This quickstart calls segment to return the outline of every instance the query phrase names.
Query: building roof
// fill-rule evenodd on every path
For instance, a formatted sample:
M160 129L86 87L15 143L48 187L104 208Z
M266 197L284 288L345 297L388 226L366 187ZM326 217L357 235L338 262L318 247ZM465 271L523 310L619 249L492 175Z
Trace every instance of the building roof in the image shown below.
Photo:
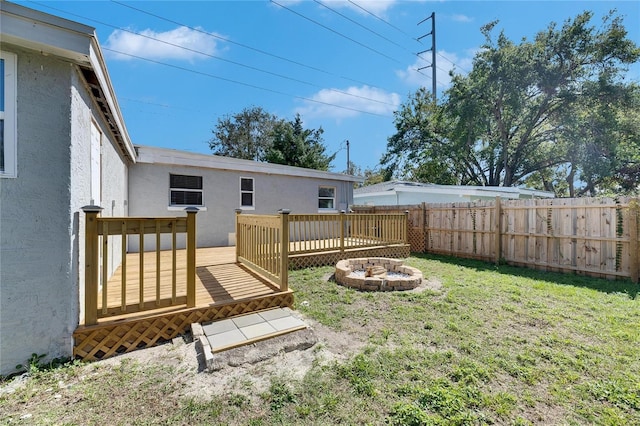
M137 163L176 165L221 170L226 170L301 177L362 183L364 179L360 177L337 173L284 165L274 164L214 155L195 153L171 149L136 145Z
M386 195L390 193L405 192L410 192L438 194L454 194L489 197L498 196L502 196L510 198L518 198L519 195L525 195L537 198L554 198L555 194L551 192L529 189L513 187L479 186L451 185L442 185L416 182L400 181L389 181L354 189L354 198L360 196Z
M124 155L135 162L135 153L122 116L94 28L69 20L4 1L0 1L0 39L2 44L13 45L37 51L47 55L53 55L67 60L77 65L88 86L89 90Z

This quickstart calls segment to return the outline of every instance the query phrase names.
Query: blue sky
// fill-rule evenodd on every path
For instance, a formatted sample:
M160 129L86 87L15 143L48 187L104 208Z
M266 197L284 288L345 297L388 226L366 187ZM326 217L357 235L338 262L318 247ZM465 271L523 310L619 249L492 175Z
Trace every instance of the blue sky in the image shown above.
M636 1L315 1L119 1L21 1L17 3L95 27L130 136L135 144L163 147L210 154L208 143L217 120L252 106L258 106L282 118L291 119L299 112L307 128L324 128L324 142L329 153L338 152L332 170L340 172L346 168L345 140L350 140L351 161L362 168L375 168L385 150L387 138L394 133L393 112L420 86L432 87L431 68L415 71L431 64L431 53L416 54L431 48L431 36L415 40L431 31L431 21L417 23L436 12L436 77L439 94L448 87L450 68L462 73L471 69L472 57L484 40L479 27L494 20L500 20L498 28L513 40L530 39L554 20L559 24L585 10L595 12L593 23L597 25L604 14L615 7L624 18L629 37L640 44L640 2ZM630 71L629 78L640 82L640 67L637 63Z

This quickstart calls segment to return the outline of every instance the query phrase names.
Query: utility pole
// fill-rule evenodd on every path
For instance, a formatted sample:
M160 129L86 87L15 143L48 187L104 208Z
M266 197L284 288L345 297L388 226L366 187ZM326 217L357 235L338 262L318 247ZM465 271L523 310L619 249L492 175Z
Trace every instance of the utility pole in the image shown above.
M436 82L437 84L436 75L436 33L435 16L435 12L431 12L433 13L428 17L419 22L418 25L422 24L430 18L432 22L432 27L431 32L421 36L417 39L419 41L423 38L431 35L432 41L432 47L417 54L419 56L424 53L431 51L432 57L431 65L419 68L418 71L427 68L432 67L432 90L433 100L435 104L437 100L436 91Z
M347 165L347 174L350 175L351 175L350 164L350 145L349 140L346 140L346 147Z

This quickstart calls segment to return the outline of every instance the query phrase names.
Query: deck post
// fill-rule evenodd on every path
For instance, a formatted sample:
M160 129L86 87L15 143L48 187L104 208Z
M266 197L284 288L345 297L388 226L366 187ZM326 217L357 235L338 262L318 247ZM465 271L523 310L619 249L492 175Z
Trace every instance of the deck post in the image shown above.
M196 271L196 214L198 213L199 209L195 207L188 207L184 210L187 212L187 240L186 244L187 256L187 274L186 278L187 296L187 307L195 307L196 301L195 279Z
M288 291L288 260L290 242L289 241L289 218L290 210L286 209L281 209L279 212L281 220L281 251L280 282L280 290L283 292Z
M346 220L345 211L341 209L340 214L340 253L344 252L345 242L345 234Z
M235 253L235 264L239 263L239 254L243 249L244 251L244 247L241 246L242 242L240 237L241 231L240 233L239 220L239 216L242 212L242 209L235 209L235 246L236 244Z
M84 304L85 318L85 325L92 325L97 324L97 310L99 279L99 240L97 218L102 208L94 205L88 205L81 208L86 215L85 226L85 300Z

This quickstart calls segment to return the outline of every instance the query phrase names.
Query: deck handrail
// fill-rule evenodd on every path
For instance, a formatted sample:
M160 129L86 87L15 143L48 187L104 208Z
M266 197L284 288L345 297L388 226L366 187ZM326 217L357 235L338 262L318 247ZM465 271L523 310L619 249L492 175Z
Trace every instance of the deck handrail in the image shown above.
M319 252L352 250L397 244L407 244L408 238L407 228L408 220L407 213L376 214L332 213L306 214L291 214L285 209L278 215L243 214L241 210L236 210L236 261L243 264L277 283L284 292L288 288L287 275L289 256Z
M288 291L288 257L289 245L281 242L289 240L288 210L281 210L278 215L264 215L242 214L241 210L236 210L236 261L268 278L280 287L281 291Z
M195 216L199 209L192 207L186 208L187 217L163 217L159 218L139 217L100 217L100 206L86 206L81 209L86 213L85 235L85 325L97 324L97 319L109 316L156 309L163 307L186 305L188 307L195 307L195 277L196 235ZM121 264L120 306L108 306L107 301L108 282L109 240L111 236L120 236ZM136 303L127 303L127 236L137 235L139 239L139 290ZM145 246L144 241L147 234L155 234L155 254L156 260L155 299L147 300L144 293L145 273L144 266ZM172 264L171 297L162 297L162 290L166 290L166 284L161 282L160 269L161 235L171 234L171 258ZM176 281L176 237L178 233L186 233L186 295L177 295ZM98 298L101 282L102 284L102 299L100 305ZM100 253L102 253L102 259L100 263Z
M342 213L296 214L291 214L289 218L291 248L289 254L305 254L330 250L338 250L342 253L346 250L364 248L392 244L407 244L407 213L378 214L360 213Z

